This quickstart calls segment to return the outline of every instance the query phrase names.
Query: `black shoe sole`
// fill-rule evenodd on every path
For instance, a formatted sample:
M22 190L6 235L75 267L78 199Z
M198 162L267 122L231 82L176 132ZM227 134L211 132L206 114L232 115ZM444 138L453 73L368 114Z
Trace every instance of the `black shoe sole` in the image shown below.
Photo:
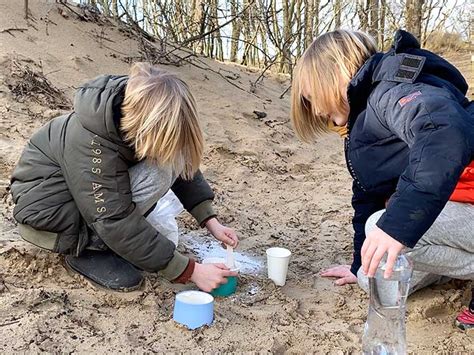
M117 289L109 288L103 285L99 284L81 273L68 264L65 258L63 258L63 265L70 275L78 275L94 287L104 291L110 291L124 293L136 291L142 287L144 283L144 279L142 279L140 283L136 286L131 287L127 288L121 288Z

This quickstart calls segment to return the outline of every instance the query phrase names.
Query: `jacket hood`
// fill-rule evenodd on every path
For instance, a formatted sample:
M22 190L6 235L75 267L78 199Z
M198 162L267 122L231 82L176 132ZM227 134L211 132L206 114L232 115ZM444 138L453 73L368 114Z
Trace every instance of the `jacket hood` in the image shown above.
M84 128L104 138L112 141L118 144L124 145L119 129L119 125L121 116L121 107L124 97L128 76L124 76L102 75L80 86L76 93L74 101L74 110Z
M429 51L421 49L418 40L411 34L402 30L398 30L395 35L391 49L386 53L376 53L366 61L353 78L349 84L348 89L348 96L351 110L350 117L356 116L365 108L368 97L378 82L383 80L399 82L413 82L421 81L428 84L449 89L461 102L466 95L468 88L468 84L458 69L441 57ZM413 66L408 68L411 72L408 77L404 77L407 68L407 64Z

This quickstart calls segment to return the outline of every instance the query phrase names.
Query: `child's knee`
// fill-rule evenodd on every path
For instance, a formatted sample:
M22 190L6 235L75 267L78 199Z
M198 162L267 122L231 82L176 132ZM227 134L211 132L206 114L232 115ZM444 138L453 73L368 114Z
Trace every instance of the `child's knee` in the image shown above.
M37 230L32 227L28 225L19 223L18 228L19 233L22 239L34 245L44 249L52 251L56 251L56 247L58 240L58 234L46 231Z
M380 210L372 214L367 220L365 224L365 233L366 235L373 230L376 226L376 224L382 215L385 211L385 209L381 210Z

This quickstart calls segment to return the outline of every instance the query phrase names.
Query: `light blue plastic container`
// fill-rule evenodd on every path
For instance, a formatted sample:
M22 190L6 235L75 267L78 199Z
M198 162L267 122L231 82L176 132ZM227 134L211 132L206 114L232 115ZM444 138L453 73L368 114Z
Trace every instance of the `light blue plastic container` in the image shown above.
M214 299L212 295L204 292L191 290L192 291L185 291L181 292L176 295L173 314L173 318L176 322L186 326L187 327L192 330L196 329L204 325L212 325L214 314Z

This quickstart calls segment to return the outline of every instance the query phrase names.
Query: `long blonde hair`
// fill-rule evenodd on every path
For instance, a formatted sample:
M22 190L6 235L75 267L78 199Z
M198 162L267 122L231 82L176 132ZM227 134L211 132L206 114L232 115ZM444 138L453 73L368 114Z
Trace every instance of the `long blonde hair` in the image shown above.
M317 135L328 131L328 114L335 113L348 114L347 109L348 105L343 93L352 78L367 59L376 52L376 45L374 40L368 35L362 32L338 29L324 34L315 39L299 60L295 69L292 83L291 118L296 133L303 141L309 141ZM310 99L302 94L306 83Z
M159 164L171 167L179 175L186 179L191 179L199 168L203 152L203 138L198 119L195 101L186 83L180 79L176 75L146 63L137 63L132 66L126 88L122 111L121 130L124 134L124 138L135 150L136 158L141 159L149 159Z

